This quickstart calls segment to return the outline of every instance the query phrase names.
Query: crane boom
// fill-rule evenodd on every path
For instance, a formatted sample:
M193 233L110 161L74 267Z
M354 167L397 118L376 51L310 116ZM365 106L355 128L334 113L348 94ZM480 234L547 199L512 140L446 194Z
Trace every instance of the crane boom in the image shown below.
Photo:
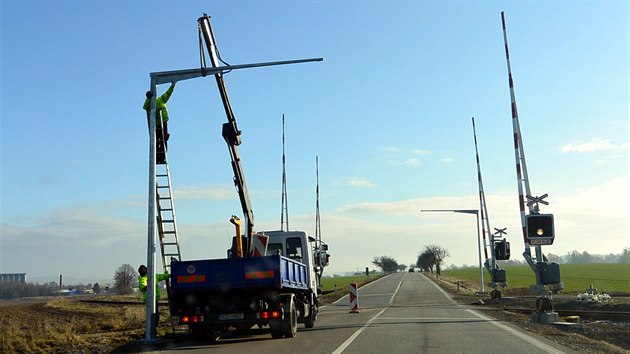
M244 253L249 254L251 247L251 237L253 233L254 222L254 218L240 158L238 151L238 147L241 143L241 132L238 128L227 91L222 71L214 74L227 118L228 122L223 124L222 129L222 135L228 146L232 167L234 174L234 183L237 189L245 221L245 235L247 238L247 249ZM205 15L198 19L198 24L207 48L213 69L219 67L219 57L209 16Z

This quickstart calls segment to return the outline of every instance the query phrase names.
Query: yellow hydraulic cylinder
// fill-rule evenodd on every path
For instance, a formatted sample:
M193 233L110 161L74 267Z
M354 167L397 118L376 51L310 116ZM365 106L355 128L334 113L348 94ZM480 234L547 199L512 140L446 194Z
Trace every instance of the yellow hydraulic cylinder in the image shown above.
M235 226L236 232L236 242L235 257L238 258L242 258L243 256L242 238L241 235L241 225L240 220L236 215L232 215L230 222Z

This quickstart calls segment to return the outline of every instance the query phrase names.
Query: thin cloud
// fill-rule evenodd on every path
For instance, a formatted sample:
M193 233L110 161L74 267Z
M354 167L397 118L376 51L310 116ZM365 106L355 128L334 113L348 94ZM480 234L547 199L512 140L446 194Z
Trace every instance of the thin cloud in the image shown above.
M414 157L409 159L404 162L407 165L416 166L421 164L421 160L417 158Z
M341 183L352 187L365 188L374 188L377 186L368 180L351 177L346 179Z
M398 147L392 146L388 146L390 147L385 147L381 148L382 151L388 153L397 153L401 151L402 150Z
M613 163L617 163L618 160L627 158L626 157L626 156L619 154L614 155L604 156L594 161L595 164L603 165Z
M373 258L385 254L393 257L400 263L414 262L418 253L425 245L435 243L449 250L451 255L447 260L447 264L476 264L478 255L475 216L451 212L419 212L428 209L446 210L465 209L478 209L479 203L477 194L458 197L447 196L411 199L388 202L367 202L347 205L322 215L324 241L330 245L330 251L334 258L328 274L343 271L351 271L368 266ZM580 190L568 196L554 196L552 205L544 207L543 212L555 214L556 240L553 246L546 247L544 253L565 254L574 250L585 250L593 254L618 253L630 244L628 233L628 176L623 176L605 183ZM522 231L517 195L486 195L491 231L495 228L508 228L506 238L512 243L513 259L524 261L520 255L523 245ZM605 235L607 242L593 242L593 235ZM487 233L479 235L487 243ZM369 239L369 247L363 244Z
M444 158L440 159L440 162L445 163L453 163L454 161L454 159L452 158Z
M561 148L561 152L565 153L570 152L585 153L599 151L610 151L627 150L629 145L628 143L618 144L614 144L608 139L594 138L587 142L575 142L569 143L565 145Z
M428 150L418 149L412 149L411 152L412 154L417 155L424 155L431 154L432 152Z
M235 194L235 188L232 186L224 185L222 186L216 186L212 187L204 186L188 186L174 189L173 195L179 200L224 200L233 199Z
M415 148L416 149L409 149L391 146L387 147L380 148L381 151L387 154L388 159L387 160L389 164L395 165L418 166L422 164L423 160L422 156L424 156L432 154L432 151L428 150Z
M376 215L392 217L397 216L418 216L421 209L470 209L478 204L478 197L474 196L452 197L445 197L447 196L424 198L417 198L392 202L369 202L347 205L336 210L341 213L362 214L369 215Z

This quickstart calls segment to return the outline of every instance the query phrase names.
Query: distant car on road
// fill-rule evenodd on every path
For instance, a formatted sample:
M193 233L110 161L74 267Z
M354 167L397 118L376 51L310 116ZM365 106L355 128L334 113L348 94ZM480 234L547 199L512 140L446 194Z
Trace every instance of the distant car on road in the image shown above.
M413 268L409 268L409 270L407 271L411 272L415 272L415 269Z

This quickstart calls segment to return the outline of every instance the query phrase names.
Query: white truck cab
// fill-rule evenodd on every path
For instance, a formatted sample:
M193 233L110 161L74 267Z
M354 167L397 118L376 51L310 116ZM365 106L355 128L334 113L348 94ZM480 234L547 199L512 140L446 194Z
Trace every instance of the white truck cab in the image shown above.
M266 253L267 256L278 254L290 258L306 265L309 270L308 275L308 279L311 289L320 289L319 282L322 268L328 265L329 256L327 252L327 245L323 244L319 247L316 246L316 240L303 231L266 231L260 233L269 237Z

